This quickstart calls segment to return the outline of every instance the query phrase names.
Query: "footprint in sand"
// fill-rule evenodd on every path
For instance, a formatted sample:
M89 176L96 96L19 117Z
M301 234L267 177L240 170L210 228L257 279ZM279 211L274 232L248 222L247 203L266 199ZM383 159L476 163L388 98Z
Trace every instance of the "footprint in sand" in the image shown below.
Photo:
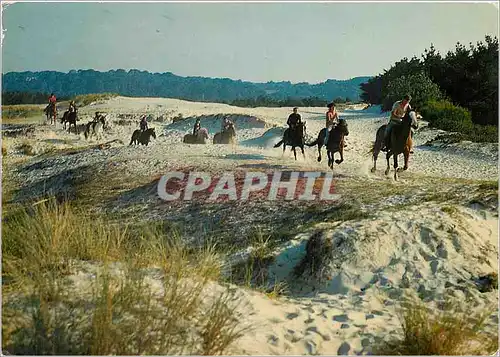
M288 313L286 317L287 319L291 320L296 318L300 315L297 313Z
M371 311L373 315L383 316L384 314L382 311L378 310L373 310Z
M277 336L273 335L269 335L268 338L267 343L272 344L270 345L276 346L278 345L279 339Z
M348 342L343 342L338 349L337 354L338 355L348 355L349 352L351 347Z
M317 334L325 341L329 341L331 340L330 336L326 335L324 335L320 332L318 330L316 326L311 326L306 329L306 333L313 332Z
M313 318L309 317L308 319L303 322L306 324L310 324L314 322L315 320Z
M339 315L333 316L333 320L339 322L347 322L349 319L347 315L345 314L341 314L343 315Z
M347 329L351 326L349 324L343 323L340 328L343 329Z

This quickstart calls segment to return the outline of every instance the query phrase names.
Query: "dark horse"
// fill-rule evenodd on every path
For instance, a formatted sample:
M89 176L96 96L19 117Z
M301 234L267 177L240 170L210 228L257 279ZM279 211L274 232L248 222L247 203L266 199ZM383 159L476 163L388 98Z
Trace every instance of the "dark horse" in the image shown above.
M55 104L51 103L50 103L45 107L44 112L46 115L46 120L49 121L49 116L50 118L50 124L56 124L57 109Z
M80 119L78 119L77 111L76 110L72 112L68 111L65 111L61 120L62 125L63 123L63 128L66 129L66 124L69 123L68 131L69 133L71 129L71 125L73 125L75 129L75 133L78 134L78 130L76 122Z
M273 146L276 148L283 144L283 153L284 153L287 145L292 146L292 150L294 153L295 160L297 160L297 156L295 148L298 147L301 149L304 158L305 158L304 145L304 140L306 128L306 122L301 122L296 125L294 130L290 130L290 128L286 129L283 135L283 139Z
M139 129L135 130L132 135L131 141L129 145L133 145L132 144L136 145L140 143L140 144L148 146L150 139L151 136L156 139L156 137L155 128L150 128L146 130L141 132Z
M340 119L338 124L331 130L326 147L327 151L328 161L328 166L333 170L333 162L339 164L343 162L343 151L345 144L344 140L344 136L348 136L349 134L347 122L343 119ZM321 149L324 144L324 140L326 133L327 128L323 128L319 133L317 139L313 142L305 145L310 146L318 145L318 153L319 155L317 161L320 162L321 160ZM336 152L340 152L340 159L334 160L334 156Z
M387 167L384 174L388 175L390 171L390 167L389 160L392 155L394 158L394 167L395 171L394 175L394 179L397 180L397 172L401 170L398 166L398 155L403 154L404 156L404 165L403 170L408 170L408 165L410 152L412 145L411 128L418 129L418 122L410 116L410 111L408 111L403 118L401 124L393 126L388 142L387 148L388 148L386 156L387 162ZM373 154L374 166L371 170L371 172L376 172L376 161L379 153L384 145L384 133L387 125L382 125L377 131L376 136L376 140L373 147Z

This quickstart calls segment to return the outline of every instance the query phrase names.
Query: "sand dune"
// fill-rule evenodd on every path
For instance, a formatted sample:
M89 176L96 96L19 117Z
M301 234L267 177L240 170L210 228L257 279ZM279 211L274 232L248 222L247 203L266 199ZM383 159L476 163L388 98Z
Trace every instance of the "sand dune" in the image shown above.
M451 295L470 304L472 310L498 300L495 292L479 293L472 278L498 270L498 220L496 198L491 201L493 207L468 205L477 196L476 189L463 183L469 181L477 186L482 180L498 180L498 149L496 145L465 143L436 146L424 146L442 131L422 127L415 135L415 154L411 156L409 170L401 174L399 183L384 175L385 159L379 156L378 172L371 174L372 160L369 152L378 127L387 121L378 107L352 106L339 114L348 121L349 129L343 163L333 169L339 189L350 202L361 201L357 207L368 216L345 220L326 219L314 223L313 230L322 230L335 246L329 282L319 286L290 278L293 269L303 257L306 243L313 233L311 229L300 230L300 226L307 223L307 207L296 205L292 213L285 213L282 202L274 206L266 202L223 208L201 208L195 212L158 203L154 183L131 191L111 203L111 211L125 210L137 205L144 207L144 216L153 219L190 215L192 221L213 225L219 216L223 217L235 237L254 225L270 220L272 230L288 216L289 222L283 227L295 232L293 237L274 251L275 258L267 271L269 282L287 282L291 293L274 301L261 293L238 288L238 298L247 303L244 313L248 322L259 327L243 337L230 351L235 354L283 355L312 354L368 354L371 346L382 337L399 333L395 309L405 292L414 291L425 301L432 303ZM235 170L306 170L329 171L324 160L317 163L317 147L306 148L306 156L294 160L291 152L273 147L282 137L291 108L240 108L222 104L189 102L172 99L118 97L80 109L83 123L97 111L107 112L110 126L100 143L118 139L105 150L90 146L99 143L62 130L60 126L37 126L32 138L23 136L4 138L7 154L3 161L17 167L13 174L23 185L16 198L20 200L50 192L71 191L74 180L84 180L90 171L93 176L114 169L132 180L156 178L168 170L183 168L194 168L214 173ZM131 134L138 126L139 115L146 113L153 115L149 125L155 127L158 135L149 146L128 146ZM213 145L211 141L224 115L228 115L236 124L238 145ZM308 140L312 141L323 127L326 108L299 108L299 112L307 123ZM201 118L201 126L209 129L210 139L207 145L182 145L182 137L192 130L196 117ZM228 261L229 265L245 259L251 250L244 246ZM84 149L69 155L35 156L46 152L79 148ZM29 161L21 144L30 142L35 155ZM490 323L493 330L499 325L492 316ZM120 114L132 114L132 118L121 118ZM172 122L179 114L185 119Z

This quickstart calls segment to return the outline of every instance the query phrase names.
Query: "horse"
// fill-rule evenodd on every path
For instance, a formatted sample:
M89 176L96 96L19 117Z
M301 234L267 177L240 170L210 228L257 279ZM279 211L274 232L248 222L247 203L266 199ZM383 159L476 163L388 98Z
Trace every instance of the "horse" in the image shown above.
M344 140L344 136L348 136L349 134L347 122L343 119L340 119L338 124L331 130L326 147L327 151L328 161L328 166L333 170L333 162L340 164L344 161L343 155L343 151L345 144ZM319 133L317 139L311 143L306 143L306 145L310 147L318 144L318 153L319 155L317 161L320 162L322 158L321 155L321 149L324 144L324 140L326 135L327 128L323 128ZM340 159L334 160L334 156L337 151L340 155Z
M106 124L104 116L99 116L95 119L89 122L85 125L85 132L84 130L85 139L88 139L95 135L96 136L98 140L102 137L103 132L106 127Z
M46 115L46 119L48 123L49 120L49 116L50 118L50 124L56 124L57 113L57 109L55 104L54 103L50 103L45 107L44 112Z
M283 155L287 145L292 146L292 150L294 153L295 160L297 160L297 156L295 148L298 147L301 149L304 159L305 159L304 145L305 141L304 140L306 128L306 122L300 122L295 126L295 130L290 130L290 128L287 128L284 133L281 141L274 145L275 149L283 144Z
M135 145L139 144L147 146L149 145L151 135L155 140L156 138L155 128L150 128L144 131L141 131L138 129L134 131L131 138L130 145L134 144Z
M396 125L392 128L387 147L388 149L386 154L387 166L385 171L385 175L388 175L390 171L390 167L389 160L392 155L394 158L394 167L395 171L394 175L394 179L397 180L397 172L402 170L398 166L398 155L403 154L404 156L404 164L403 171L408 169L409 156L412 147L411 128L418 129L418 122L410 116L411 109L404 116L400 125ZM379 153L384 145L384 133L387 125L383 125L376 131L376 139L373 148L373 157L374 165L371 171L372 173L376 171L376 161Z
M216 133L213 138L213 144L235 144L236 138L236 133L235 128L233 123L229 123L227 128L225 131Z
M69 123L68 132L70 132L71 126L72 125L73 125L75 129L75 133L78 134L78 130L79 131L77 127L76 122L79 121L77 113L77 110L73 111L75 112L65 111L61 120L61 122L63 125L63 129L66 129L66 123Z
M192 144L206 144L206 140L209 138L208 131L206 128L200 128L198 134L199 135L187 134L183 137L183 143Z

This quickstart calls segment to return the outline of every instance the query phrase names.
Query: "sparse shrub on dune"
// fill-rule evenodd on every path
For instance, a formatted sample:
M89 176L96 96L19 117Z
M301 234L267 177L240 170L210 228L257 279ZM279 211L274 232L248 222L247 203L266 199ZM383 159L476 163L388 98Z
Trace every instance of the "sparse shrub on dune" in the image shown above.
M118 96L118 94L112 93L100 93L96 94L89 94L79 95L73 98L74 101L77 106L86 106L90 104L111 99Z
M486 328L486 322L495 310L493 306L490 310L486 308L480 311L471 311L469 305L463 306L459 302L447 301L441 309L433 309L425 305L417 298L409 298L402 303L399 315L402 331L402 335L382 342L372 348L372 352L377 355L490 355L498 350L498 332L488 332Z
M37 151L34 145L26 141L19 145L19 147L18 148L22 154L29 156L33 156L37 155Z
M333 260L333 256L332 251L333 247L331 239L325 237L324 232L320 231L310 237L306 245L306 253L299 264L294 269L294 276L303 278L307 280L311 279L317 282L326 282L331 276L331 269L330 265Z
M152 355L185 354L211 355L222 354L248 327L242 325L238 313L239 305L230 289L217 285L214 290L212 281L219 278L221 264L211 247L188 249L175 234L165 235L161 226L153 224L134 228L115 225L99 217L89 217L79 210L67 204L58 205L53 199L46 202L5 213L2 227L3 309L3 350L15 354L55 354L128 355L147 354ZM70 284L77 279L79 288Z

